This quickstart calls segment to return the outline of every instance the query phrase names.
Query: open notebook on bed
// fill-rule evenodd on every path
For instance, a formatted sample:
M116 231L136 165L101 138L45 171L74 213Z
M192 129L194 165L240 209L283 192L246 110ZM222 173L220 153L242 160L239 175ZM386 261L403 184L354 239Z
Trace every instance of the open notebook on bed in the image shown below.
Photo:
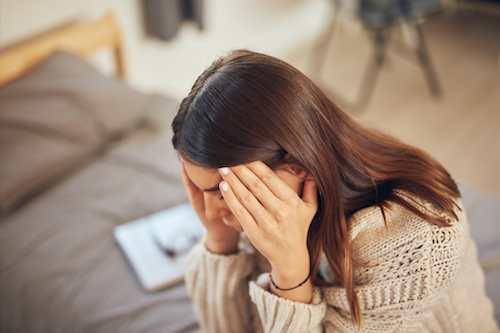
M116 227L114 231L115 238L121 247L143 288L148 291L157 291L182 281L187 263L188 251L203 237L205 229L190 204L182 204L127 223Z

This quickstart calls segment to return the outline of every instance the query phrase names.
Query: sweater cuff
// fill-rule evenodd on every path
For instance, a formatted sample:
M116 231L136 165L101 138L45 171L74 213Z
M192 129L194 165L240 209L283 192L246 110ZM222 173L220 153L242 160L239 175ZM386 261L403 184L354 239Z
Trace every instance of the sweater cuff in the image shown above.
M224 294L236 292L239 284L253 272L255 264L251 254L240 249L238 253L226 255L213 253L208 250L202 241L192 249L188 259L186 279L189 285L192 279L203 278L204 286L207 287L206 283L213 284L213 287L221 288L224 290ZM247 283L245 282L245 288Z
M255 263L251 254L241 251L235 254L227 255L214 254L207 250L203 242L192 248L188 261L185 282L194 305L196 314L203 330L207 332L249 332L252 328L251 304L248 294L248 278L254 270Z
M313 295L311 303L308 304L291 300L277 296L269 291L269 287L270 281L268 272L261 274L256 282L250 282L249 287L250 297L257 307L262 324L265 332L322 332L322 326L321 324L326 312L326 303L322 298L320 289L317 287L313 287Z

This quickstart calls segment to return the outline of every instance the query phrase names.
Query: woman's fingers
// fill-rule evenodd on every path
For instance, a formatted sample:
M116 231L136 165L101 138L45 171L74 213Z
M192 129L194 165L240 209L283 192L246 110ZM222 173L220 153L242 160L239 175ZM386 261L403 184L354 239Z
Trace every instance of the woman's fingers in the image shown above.
M239 200L236 196L233 190L227 181L222 181L219 186L221 193L234 216L235 216L240 223L245 232L252 232L258 224L256 220L252 214L248 210Z
M294 190L287 185L275 172L264 163L260 161L257 161L246 164L245 167L247 168L260 180L264 183L267 188L279 199L285 201L297 195Z
M269 210L272 210L275 206L279 204L280 199L270 190L267 183L257 176L254 172L244 165L241 165L231 168L231 172L226 175L223 174L224 179L228 181L233 187L238 197L239 197L240 192L243 199L247 196L252 195L256 197L259 203ZM265 175L266 179L273 177L270 175ZM278 177L271 171L277 179ZM241 187L239 183L244 184ZM241 192L238 190L241 189Z
M267 212L253 192L249 190L245 184L239 179L231 169L227 168L221 168L220 172L226 182L222 182L219 187L222 191L223 196L233 213L239 220L242 219L249 220L249 216L258 223L258 218L267 216ZM224 191L227 185L229 187L228 191Z
M315 179L306 179L304 183L302 195L302 200L310 207L317 211L318 207L318 193L316 184L314 180Z
M229 168L218 169L223 179L219 186L226 203L234 216L238 220L252 243L269 261L273 267L281 268L295 266L295 259L305 253L307 258L307 236L310 224L317 210L318 204L318 195L314 179L302 179L303 173L291 175L276 173L260 161Z

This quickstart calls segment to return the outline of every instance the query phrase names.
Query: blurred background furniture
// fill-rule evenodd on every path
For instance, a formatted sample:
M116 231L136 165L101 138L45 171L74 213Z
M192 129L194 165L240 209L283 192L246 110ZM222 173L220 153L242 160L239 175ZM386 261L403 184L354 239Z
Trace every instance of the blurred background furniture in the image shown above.
M421 67L432 95L437 98L441 95L441 89L420 25L421 21L425 16L441 10L441 1L437 0L359 0L357 7L357 16L371 35L373 40L373 56L366 67L356 100L350 103L332 91L332 95L342 104L351 109L362 110L366 108L373 93L380 70L384 63L389 45L403 56L411 60L416 60ZM329 30L325 39L319 40L322 44L319 64L315 65L316 76L320 77L319 72L322 68L325 61L328 44L334 42L333 35L345 5L341 0L333 0L334 12ZM401 26L405 37L404 41L391 38L392 32L397 26Z

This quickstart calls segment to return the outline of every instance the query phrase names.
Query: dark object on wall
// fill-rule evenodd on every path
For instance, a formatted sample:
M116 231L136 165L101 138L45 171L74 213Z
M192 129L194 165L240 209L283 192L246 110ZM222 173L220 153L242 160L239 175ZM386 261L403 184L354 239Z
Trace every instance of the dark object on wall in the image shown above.
M188 20L192 20L196 22L200 31L203 27L203 21L202 17L203 7L203 0L142 0L145 24L148 34L164 40L170 40L177 34L183 21Z

